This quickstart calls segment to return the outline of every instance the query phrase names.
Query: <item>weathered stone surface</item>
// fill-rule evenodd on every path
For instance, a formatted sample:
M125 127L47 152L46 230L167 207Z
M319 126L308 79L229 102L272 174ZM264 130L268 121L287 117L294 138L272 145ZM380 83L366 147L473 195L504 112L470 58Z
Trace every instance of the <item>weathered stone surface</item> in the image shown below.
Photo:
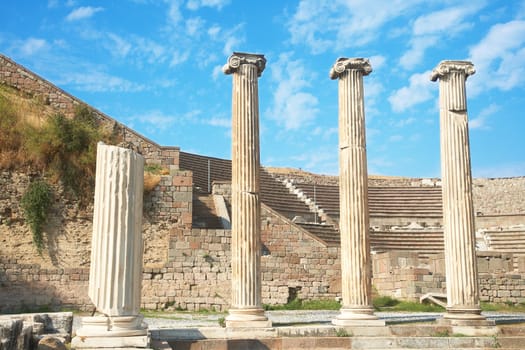
M455 318L484 319L480 314L478 278L476 259L475 242L474 210L472 198L472 183L467 114L466 93L465 85L467 77L475 72L473 63L462 61L443 61L432 72L431 80L435 81L439 79L440 86L441 164L443 195L443 218L447 283L447 311L446 318L455 319Z
M31 337L31 328L24 328L23 320L19 319L2 319L0 322L0 350L24 350L29 349Z
M261 209L259 175L260 168L259 135L258 79L265 67L266 61L263 55L239 53L233 53L223 69L224 73L233 75L232 104L232 232L231 252L232 288L231 306L226 322L227 327L259 327L270 326L271 323L264 314L261 298L261 244L260 213Z
M131 150L99 143L97 150L97 161L91 261L89 285L89 295L98 310L109 316L138 315L140 308L140 303L143 243L142 239L141 226L143 204L143 182L144 158Z
M64 343L59 339L55 337L51 336L44 336L38 343L38 345L37 350L65 350L67 349Z
M342 303L341 314L333 320L334 324L347 325L354 320L369 320L378 319L373 314L371 291L371 283L372 273L370 251L368 199L368 176L367 172L363 77L372 71L369 60L360 58L339 58L330 71L330 78L339 80L339 148L340 170L339 179L340 215L339 226L341 238L341 253Z
M146 336L147 331L142 324L142 318L139 314L140 306L143 255L143 246L141 224L143 205L143 180L144 162L143 157L131 150L99 143L97 150L97 163L93 231L89 289L89 295L98 311L102 312L104 316L82 317L82 328L77 330L75 340L77 348L92 347L92 344L85 344L85 340L104 343L117 341L111 338Z

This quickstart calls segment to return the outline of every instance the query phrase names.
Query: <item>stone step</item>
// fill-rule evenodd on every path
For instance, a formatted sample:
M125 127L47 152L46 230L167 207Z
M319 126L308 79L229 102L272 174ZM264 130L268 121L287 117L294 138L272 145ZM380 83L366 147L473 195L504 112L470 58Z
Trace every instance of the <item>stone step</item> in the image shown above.
M375 350L382 349L386 350L417 349L433 350L446 349L480 350L497 348L501 350L508 349L523 349L525 337L510 339L506 338L474 337L406 337L402 338L390 337L282 337L280 338L242 339L214 339L192 340L178 340L156 341L152 343L153 347L159 349L216 350L214 349L243 350L247 349L254 350L262 349L269 350L292 350L329 349L333 350L344 349L364 349ZM170 347L161 347L162 342Z

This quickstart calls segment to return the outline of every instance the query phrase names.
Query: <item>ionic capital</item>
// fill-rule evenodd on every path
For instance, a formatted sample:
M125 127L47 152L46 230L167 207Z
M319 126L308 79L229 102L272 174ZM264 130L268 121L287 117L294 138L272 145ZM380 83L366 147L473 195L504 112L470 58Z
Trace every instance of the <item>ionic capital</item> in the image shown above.
M466 61L460 61L446 60L440 62L436 68L432 72L430 78L431 81L435 81L455 72L457 73L461 73L465 75L465 80L469 76L474 74L475 70L474 66L472 62Z
M330 70L329 74L331 79L335 79L340 78L343 73L347 70L357 70L361 72L365 76L372 72L372 68L370 63L368 59L364 58L345 58L341 57L336 60L336 62Z
M264 55L260 54L243 53L239 52L234 52L229 58L227 63L223 67L222 69L225 74L231 74L237 71L238 68L243 64L250 64L255 65L258 69L258 76L260 77L262 73L265 68L266 62Z

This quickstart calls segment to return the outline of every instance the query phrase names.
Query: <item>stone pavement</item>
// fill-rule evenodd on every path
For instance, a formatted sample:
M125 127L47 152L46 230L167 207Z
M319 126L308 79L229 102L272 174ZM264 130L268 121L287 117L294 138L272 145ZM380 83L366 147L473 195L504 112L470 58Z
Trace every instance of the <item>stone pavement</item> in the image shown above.
M143 320L147 323L150 330L165 329L188 328L215 327L219 326L219 319L224 318L227 314L213 313L208 314L204 313L174 312L166 312L162 318L146 318ZM313 310L294 310L292 311L267 311L266 314L275 326L280 326L318 324L329 324L333 318L338 315L339 311ZM430 322L441 318L443 314L439 313L407 312L377 312L376 314L388 324L393 324L417 322ZM495 320L497 324L512 323L525 323L525 313L482 312L489 319ZM80 324L80 316L74 316L73 331L74 333Z
M486 334L468 334L469 329L453 328L440 326L436 321L444 315L440 313L377 312L377 316L386 321L387 327L357 327L343 328L332 325L331 320L338 315L338 311L269 311L265 313L275 327L269 328L235 330L219 327L219 320L227 314L208 314L181 312L166 313L164 318L144 318L148 324L152 341L151 348L156 349L217 350L258 349L272 350L291 349L397 349L489 349L493 348L506 349L525 349L525 313L512 313L490 312L483 313L488 319L497 321L498 328L486 328ZM78 317L75 317L73 329L79 327Z

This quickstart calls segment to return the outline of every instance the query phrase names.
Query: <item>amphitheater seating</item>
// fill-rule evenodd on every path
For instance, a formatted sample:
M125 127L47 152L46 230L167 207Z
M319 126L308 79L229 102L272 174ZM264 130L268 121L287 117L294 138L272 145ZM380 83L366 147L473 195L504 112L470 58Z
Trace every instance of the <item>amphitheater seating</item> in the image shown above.
M184 152L180 152L179 165L181 169L193 171L193 182L196 193L203 195L208 194L211 190L211 184L215 181L231 181L231 161L217 158L202 156ZM261 201L268 206L291 220L296 216L301 216L306 220L314 221L315 214L311 212L308 206L298 199L296 195L292 194L281 182L277 181L263 168L261 168L260 177L260 191ZM201 211L202 215L207 215L205 211ZM194 219L201 220L197 215ZM207 212L210 213L214 211L209 209ZM206 221L205 218L200 221ZM208 202L211 206L213 204Z
M444 251L444 239L442 230L410 230L405 230L377 231L370 230L370 239L371 251L376 252L383 252L397 250L414 251L418 253L421 258L426 258L430 255L441 253ZM299 223L299 225L330 246L340 246L340 233L334 226L325 224Z
M368 192L370 217L389 217L424 218L442 218L442 207L441 188L437 187L369 187ZM318 185L299 183L294 186L311 199L328 215L336 219L339 217L339 187L332 185Z
M309 223L298 223L298 225L317 237L324 242L329 246L340 246L340 235L338 230L332 225L321 224Z
M513 228L497 230L487 230L484 232L485 238L487 245L488 250L506 253L511 253L521 255L525 255L525 227L520 229L513 229Z
M439 230L391 230L389 231L370 231L371 250L374 252L382 252L394 250L416 251L422 259L434 254L441 253L444 251L444 242L443 231Z

